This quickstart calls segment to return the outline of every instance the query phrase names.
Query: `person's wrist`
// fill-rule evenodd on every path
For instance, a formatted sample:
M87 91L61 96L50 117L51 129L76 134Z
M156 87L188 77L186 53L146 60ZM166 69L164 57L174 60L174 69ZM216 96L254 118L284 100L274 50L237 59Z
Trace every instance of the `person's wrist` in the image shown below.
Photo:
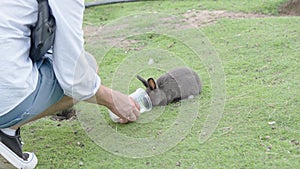
M113 93L112 89L106 87L102 85L101 85L96 95L96 97L98 104L102 105L109 108L110 110L113 106L112 91Z

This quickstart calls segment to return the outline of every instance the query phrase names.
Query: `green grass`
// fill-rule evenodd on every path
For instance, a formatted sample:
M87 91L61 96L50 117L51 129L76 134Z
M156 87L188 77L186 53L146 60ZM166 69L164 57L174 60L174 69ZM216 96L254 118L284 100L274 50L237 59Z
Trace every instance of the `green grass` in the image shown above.
M287 0L253 0L249 1L241 0L204 0L199 1L197 0L174 0L176 1L164 0L156 1L152 1L138 2L123 4L106 5L102 6L94 7L87 10L85 14L85 24L90 24L94 25L105 24L111 21L111 20L130 15L138 14L142 12L155 12L171 14L179 14L184 13L188 10L197 9L222 10L235 11L233 12L258 13L273 15L278 15L278 9L281 4Z
M193 68L200 74L204 83L203 94L193 100L200 102L201 109L191 128L177 145L164 153L144 158L131 158L115 155L103 149L90 139L78 120L58 122L45 118L24 127L23 133L24 147L26 151L34 151L39 159L39 168L96 168L156 168L164 168L168 169L179 168L275 168L300 168L300 162L300 116L299 107L300 99L299 95L300 75L300 17L269 17L257 19L221 19L217 23L200 29L213 45L221 60L226 78L226 97L225 110L217 128L209 140L202 144L199 143L199 136L208 113L212 91L209 73L204 64L199 60L193 60L194 54L186 45L172 37L151 33L131 36L126 39L135 42L123 47L115 46L103 57L97 57L102 54L97 51L97 45L87 44L87 49L99 59L100 73L103 84L110 86L114 81L115 70L132 54L137 54L141 51L159 48L171 55L175 55L183 60L185 64ZM276 14L278 4L283 0L263 1L206 1L166 1L119 4L92 8L86 10L85 25L97 26L109 23L113 20L124 16L137 14L142 11L147 12L155 11L179 15L189 9L223 9L232 11L257 12ZM134 138L152 137L156 138L169 131L178 115L179 104L174 104L166 107L165 112L154 121L149 123L134 123L127 125L112 124L109 120L106 108L98 107L96 112L91 112L91 118L97 119L95 115L102 115L112 129ZM157 77L164 72L149 68L137 72L146 77L151 75ZM129 93L141 85L132 75L128 75L129 87ZM270 125L269 122L277 122Z

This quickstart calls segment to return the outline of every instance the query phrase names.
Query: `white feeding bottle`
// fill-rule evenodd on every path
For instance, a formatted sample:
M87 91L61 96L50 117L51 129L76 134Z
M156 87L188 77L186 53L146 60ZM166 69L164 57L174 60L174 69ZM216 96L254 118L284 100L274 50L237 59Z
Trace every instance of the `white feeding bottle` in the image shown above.
M140 113L147 112L152 110L152 103L149 96L144 89L140 88L139 87L136 91L129 95L132 98L139 104L140 108ZM113 113L109 110L109 115L113 122L119 122L120 117L119 117Z

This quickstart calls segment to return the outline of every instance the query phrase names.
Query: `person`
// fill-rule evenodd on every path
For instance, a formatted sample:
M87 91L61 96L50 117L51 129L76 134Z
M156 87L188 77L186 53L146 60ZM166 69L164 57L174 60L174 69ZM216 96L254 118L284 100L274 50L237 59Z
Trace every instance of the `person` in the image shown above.
M0 65L0 153L6 160L16 167L21 168L35 168L37 159L34 153L27 152L23 152L20 134L20 128L26 124L70 107L79 101L84 101L93 103L104 106L120 117L120 123L126 123L136 121L140 114L138 104L129 96L105 86L101 84L101 80L97 73L97 63L84 49L84 40L82 27L84 10L84 0L48 0L53 15L56 21L56 33L53 48L45 55L44 59L34 62L29 57L31 27L36 23L38 6L37 0L0 0L0 52L1 50Z

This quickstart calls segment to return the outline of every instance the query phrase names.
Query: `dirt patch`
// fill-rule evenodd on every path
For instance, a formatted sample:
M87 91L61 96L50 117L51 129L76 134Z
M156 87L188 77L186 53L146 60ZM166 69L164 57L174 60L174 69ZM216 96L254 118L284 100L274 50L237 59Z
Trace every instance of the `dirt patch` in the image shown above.
M196 27L198 28L210 25L216 23L218 19L224 18L235 19L252 18L256 18L273 17L269 15L251 13L233 12L226 11L222 10L197 10L193 9L189 10L182 15L184 18L183 20L178 22L173 25L175 29L180 30L184 29L188 29L192 27ZM101 30L101 34L109 34L112 32L120 30L124 26L126 27L126 25L121 25L113 26L106 30L112 31L110 32L102 32L103 30L101 26L100 27L88 26L84 27L85 36L88 41L92 42L97 39L99 39L99 33ZM279 14L284 15L289 15L300 16L300 0L290 0L282 5L279 9ZM161 21L162 24L166 23L169 24L173 22L168 21L175 19L171 17L169 18L162 18ZM106 38L100 40L108 40ZM107 41L112 41L110 39ZM116 41L121 40L117 39Z
M202 27L210 25L214 23L219 19L224 18L236 19L251 18L257 18L270 17L269 15L257 14L250 13L234 12L230 12L222 10L212 10L214 11L206 10L198 10L192 9L194 10L189 10L185 13L183 14L184 20L174 23L174 27L179 30L186 29L193 27ZM99 32L102 31L102 27L85 26L84 28L85 36L88 38L92 38L98 35ZM169 18L162 18L161 21L162 24L167 23L172 23L172 22L168 20L172 20L175 19L171 17ZM119 30L125 25L119 25L116 27L112 27L108 30L112 32L115 30ZM110 32L105 32L102 34L106 34ZM183 24L178 24L181 22ZM189 25L185 24L188 23Z
M231 12L220 10L208 11L210 10L189 10L188 11L182 15L184 19L179 19L180 17L169 16L160 18L157 25L152 25L155 26L164 25L164 28L168 28L174 30L180 30L194 28L198 28L210 25L216 23L218 19L225 18L236 19L251 18L255 18L272 17L268 15L248 13L235 12ZM91 26L84 26L85 38L87 44L93 44L101 42L101 44L106 44L109 46L127 47L130 43L131 44L135 42L127 42L115 32L122 32L121 29L128 27L128 23L121 23L118 25L106 25L105 27L101 26L97 27ZM158 29L152 28L156 31ZM118 43L121 42L123 43Z
M285 3L280 7L279 12L281 15L285 15L300 16L300 0L290 0L289 2Z
M214 23L219 19L224 18L236 19L251 18L256 18L271 17L268 15L259 14L247 13L235 12L231 12L220 10L216 10L212 11L208 10L190 10L183 14L183 17L184 15L186 21L196 27L202 27L210 25Z
M72 108L66 109L57 113L56 115L52 116L52 118L50 119L57 121L68 120L72 120L77 119L76 112L76 108L75 110L72 106Z

